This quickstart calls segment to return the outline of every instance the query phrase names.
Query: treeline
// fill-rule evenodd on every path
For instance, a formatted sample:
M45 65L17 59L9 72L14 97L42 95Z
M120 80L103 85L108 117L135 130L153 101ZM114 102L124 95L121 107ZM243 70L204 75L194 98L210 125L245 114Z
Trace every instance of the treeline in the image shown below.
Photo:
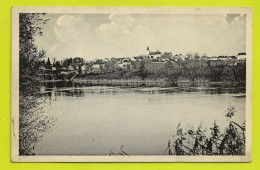
M100 72L84 73L80 73L79 77L83 78L94 79L135 79L133 78L142 79L159 79L163 78L172 86L177 85L178 81L184 81L182 80L191 81L198 81L221 82L231 82L229 83L237 82L245 84L246 80L246 63L243 61L216 61L196 60L192 60L180 61L174 62L170 61L162 63L158 62L154 62L142 60L143 61L136 61L132 62L131 67L125 68L121 68L109 67L105 66Z

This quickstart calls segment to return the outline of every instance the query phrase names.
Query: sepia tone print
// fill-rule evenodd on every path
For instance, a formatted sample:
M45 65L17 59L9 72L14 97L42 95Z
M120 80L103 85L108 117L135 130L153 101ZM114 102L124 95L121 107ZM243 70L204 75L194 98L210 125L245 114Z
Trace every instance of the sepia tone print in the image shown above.
M84 161L95 162L154 162L194 161L245 162L251 160L251 109L252 21L252 12L250 8L217 8L125 7L14 7L13 14L12 98L12 161L57 161L80 162Z

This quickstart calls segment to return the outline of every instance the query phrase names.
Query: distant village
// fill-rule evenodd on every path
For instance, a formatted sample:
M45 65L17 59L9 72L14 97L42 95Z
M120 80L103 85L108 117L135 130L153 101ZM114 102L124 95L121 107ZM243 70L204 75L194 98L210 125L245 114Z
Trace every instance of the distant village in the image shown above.
M98 59L91 61L86 61L82 58L78 57L65 59L60 61L55 60L51 63L49 57L46 62L44 61L40 68L41 74L57 74L66 75L75 73L77 74L99 73L105 70L112 68L117 69L121 69L123 70L132 68L136 62L144 61L149 62L154 66L163 67L168 63L175 63L183 62L189 60L202 60L207 61L213 64L218 62L225 61L231 62L229 64L235 65L239 62L246 62L246 53L239 53L235 56L209 56L203 55L201 56L196 53L194 54L189 54L185 55L179 54L172 54L172 52L166 52L162 53L162 52L158 50L152 52L148 46L145 53L147 54L132 57L120 58L110 58Z

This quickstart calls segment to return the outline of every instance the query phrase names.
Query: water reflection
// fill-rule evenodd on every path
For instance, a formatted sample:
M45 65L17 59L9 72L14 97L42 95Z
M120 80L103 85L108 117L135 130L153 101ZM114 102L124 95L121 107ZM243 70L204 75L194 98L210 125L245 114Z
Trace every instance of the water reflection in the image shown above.
M108 155L111 150L119 148L124 144L124 150L131 155L162 154L169 139L173 135L173 131L180 122L185 126L187 124L196 126L203 122L203 126L207 128L211 127L215 120L219 123L220 128L226 127L226 109L230 104L236 108L235 122L242 123L245 119L245 88L223 87L195 87L189 88L167 87L163 88L155 87L126 87L92 86L81 83L61 82L46 82L42 88L41 93L51 99L50 109L47 114L57 118L57 122L53 128L52 132L45 135L43 140L37 144L36 151L37 156L46 154L51 155L74 155Z
M95 94L110 94L114 95L120 93L122 94L134 92L136 93L157 94L163 94L186 93L199 93L215 95L216 94L226 94L224 93L236 94L245 93L245 87L225 87L221 86L201 87L189 87L185 88L177 87L168 87L164 88L156 87L129 87L115 86L115 88L111 86L112 87L104 86L93 86L86 83L74 83L70 81L57 81L55 82L45 82L43 88L42 86L41 93L42 93L49 97L54 96L61 96L80 97L84 97L85 92L86 93ZM107 87L105 88L93 88L95 87ZM92 88L86 88L88 87L94 87ZM238 97L240 96L235 96Z

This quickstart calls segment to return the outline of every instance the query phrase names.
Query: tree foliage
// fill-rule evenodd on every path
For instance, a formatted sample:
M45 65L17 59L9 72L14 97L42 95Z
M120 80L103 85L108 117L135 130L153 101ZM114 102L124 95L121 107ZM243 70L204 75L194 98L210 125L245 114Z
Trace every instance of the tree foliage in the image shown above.
M40 81L38 76L37 75L39 72L39 68L42 64L42 60L45 56L45 51L41 50L38 50L37 47L34 42L35 40L35 36L42 35L42 31L43 27L47 22L49 20L45 19L41 19L44 14L32 13L20 13L19 16L19 90L20 94L27 95L35 94L39 89L40 85Z
M42 30L44 25L48 21L41 18L45 14L25 13L20 13L19 18L19 155L33 155L34 145L39 141L42 136L44 132L47 132L53 124L54 120L45 115L43 109L47 107L43 106L45 102L45 98L43 98L39 95L39 91L41 86L41 80L38 75L41 64L44 63L42 60L45 56L45 52L38 50L34 42L37 35L42 35Z
M132 61L130 68L126 68L122 69L113 67L116 65L111 61L105 63L105 68L101 72L93 74L94 73L84 73L80 76L85 78L96 79L100 79L104 78L109 79L109 78L114 79L141 78L139 79L166 79L168 86L177 86L177 82L181 80L198 81L216 82L231 83L240 83L241 85L245 85L246 79L246 62L232 61L214 61L200 60L191 59L183 61L170 61L162 63L156 62L158 63L145 60L139 61Z

